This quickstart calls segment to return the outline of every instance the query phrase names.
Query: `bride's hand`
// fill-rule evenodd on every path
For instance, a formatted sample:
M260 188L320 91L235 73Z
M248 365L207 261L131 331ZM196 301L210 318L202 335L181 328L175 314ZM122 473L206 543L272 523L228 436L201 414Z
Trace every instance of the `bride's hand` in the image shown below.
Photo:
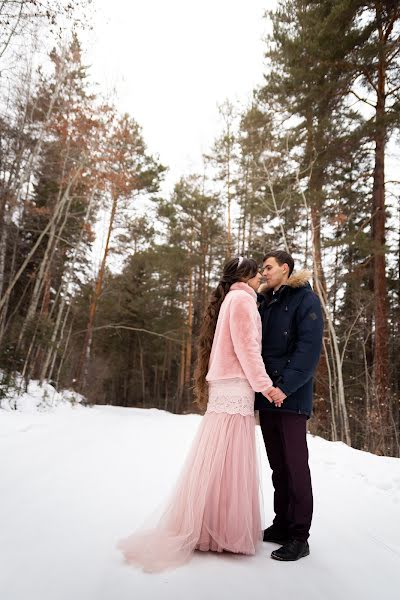
M273 403L273 401L269 394L270 392L274 390L274 387L271 386L266 390L262 392L261 393L267 398L270 403Z
M279 388L274 388L273 391L270 391L270 395L275 406L280 407L281 407L283 403L286 398L286 394Z

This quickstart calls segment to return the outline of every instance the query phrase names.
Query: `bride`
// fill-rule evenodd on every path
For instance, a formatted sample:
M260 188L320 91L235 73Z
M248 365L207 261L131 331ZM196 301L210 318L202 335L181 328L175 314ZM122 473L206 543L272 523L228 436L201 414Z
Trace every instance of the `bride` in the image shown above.
M255 553L256 545L262 538L255 440L254 391L262 392L267 401L272 401L270 394L274 389L261 357L261 323L256 304L256 291L261 283L256 260L240 257L229 260L225 265L221 279L212 294L206 310L200 335L194 389L197 402L206 411L173 493L166 506L160 520L153 529L138 531L117 544L127 562L143 567L147 571L157 571L185 563L195 550L220 552L225 551L250 555Z

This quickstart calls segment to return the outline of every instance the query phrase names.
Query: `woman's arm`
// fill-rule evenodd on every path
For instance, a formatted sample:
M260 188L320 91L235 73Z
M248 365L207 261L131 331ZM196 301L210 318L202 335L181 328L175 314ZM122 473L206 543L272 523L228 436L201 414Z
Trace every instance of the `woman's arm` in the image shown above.
M242 294L238 294L232 297L230 308L230 331L234 349L236 355L248 381L254 391L261 392L265 392L272 387L272 382L266 371L264 363L262 359L260 346L258 338L259 333L256 320L260 319L255 301L245 292Z

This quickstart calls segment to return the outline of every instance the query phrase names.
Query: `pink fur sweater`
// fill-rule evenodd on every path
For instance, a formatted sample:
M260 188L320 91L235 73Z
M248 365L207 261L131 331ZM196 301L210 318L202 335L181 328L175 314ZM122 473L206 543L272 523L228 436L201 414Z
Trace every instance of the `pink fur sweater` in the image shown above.
M232 378L240 378L247 379L253 390L258 392L265 391L272 386L271 378L267 375L261 355L261 322L256 303L256 293L250 286L243 282L237 282L232 285L221 306L217 322L209 363L209 369L206 377L206 381L211 381Z

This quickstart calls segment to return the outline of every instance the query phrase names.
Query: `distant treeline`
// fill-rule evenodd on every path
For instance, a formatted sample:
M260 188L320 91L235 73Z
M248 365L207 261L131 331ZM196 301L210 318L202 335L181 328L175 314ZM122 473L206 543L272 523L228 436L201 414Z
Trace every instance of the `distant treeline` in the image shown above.
M62 1L48 17L46 2L21 2L23 17L14 11L14 2L1 3L0 24L7 17L7 26L0 35L0 70L7 84L1 87L0 148L0 365L4 388L12 385L15 374L80 390L91 403L160 408L180 413L195 410L192 400L192 380L197 337L207 299L226 257L241 254L261 259L266 248L283 248L295 255L296 268L311 267L314 287L323 304L326 325L323 352L315 383L315 413L309 427L314 433L380 454L400 456L400 222L399 183L384 167L400 131L400 7L398 2L288 0L279 2L276 11L265 16L273 22L273 32L265 44L266 67L249 107L237 107L226 101L220 108L221 132L204 160L204 172L180 179L171 195L160 192L165 167L147 151L140 125L92 92L94 87L84 63L74 11L85 11L85 3L66 10ZM60 23L71 32L68 44L57 44L40 66L41 45L37 27L27 26L35 19L48 34ZM92 253L99 221L107 223L102 250ZM23 61L18 54L23 46L38 47L37 53L27 52ZM112 257L118 257L119 271L109 268ZM18 57L18 65L8 77L8 66ZM28 13L34 3L38 14Z

